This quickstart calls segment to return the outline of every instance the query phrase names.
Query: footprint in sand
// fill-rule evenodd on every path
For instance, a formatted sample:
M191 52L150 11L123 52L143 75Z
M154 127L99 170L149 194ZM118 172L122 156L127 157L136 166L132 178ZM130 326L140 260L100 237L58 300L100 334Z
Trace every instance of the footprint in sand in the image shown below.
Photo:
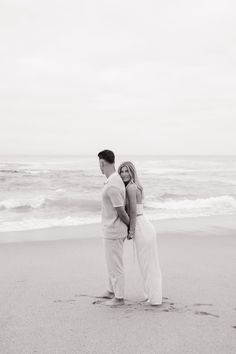
M213 306L213 304L207 303L196 303L192 305L195 307L194 311L190 309L189 306L176 303L169 301L163 301L163 305L157 307L163 312L169 313L172 312L179 313L192 312L197 315L210 316L217 318L221 317L216 314L211 313L207 311L198 310L196 307L207 306Z
M163 297L163 303L161 304L162 305L152 306L145 302L140 302L136 304L140 306L139 307L138 310L148 312L167 312L165 313L171 312L184 313L182 312L190 311L187 307L176 303L170 300L166 297Z
M194 314L198 315L211 316L217 318L221 317L220 316L206 311L195 310L194 313ZM213 304L209 303L196 303L192 305L195 307L206 306L213 306Z
M108 300L108 299L100 297L101 296L97 296L85 294L76 294L73 296L78 297L86 297L92 299L96 299L98 300L94 300L92 303L93 305L98 304L102 304L106 301Z
M93 304L100 304L104 301L100 300L96 300L91 303Z
M85 294L76 294L73 296L78 297L91 297L89 295Z
M152 306L143 301L138 302L134 302L126 300L125 305L120 307L121 308L125 309L126 314L127 313L131 313L134 311L155 312L174 312L181 313L185 312L190 311L187 306L179 305L181 304L176 304L172 301L168 301L168 297L164 297L162 305L154 306ZM91 303L94 304L98 304L103 305L104 301L106 301L106 299L98 299L100 300L95 300Z
M203 315L210 316L218 318L221 316L214 314L204 311L195 311L194 313L197 315Z
M101 305L108 300L107 298L103 298L98 296L93 296L82 294L84 295L75 295L78 297L87 297L91 299L98 299L91 302L93 303L91 304L96 305Z
M163 297L163 301L162 305L155 306L151 306L144 302L143 301L139 302L132 302L126 300L125 305L119 308L124 308L126 313L130 313L135 310L135 311L156 312L162 312L171 313L169 312L182 313L192 311L187 305L183 305L172 301L167 297ZM210 312L197 310L196 307L207 306L213 306L213 304L207 303L196 303L192 305L195 307L193 313L197 315L210 316L217 318L219 318L219 316ZM87 297L95 300L91 303L94 305L102 305L107 299L100 298L99 296L96 296L84 294L75 294L75 297ZM53 302L59 302L70 303L76 300L56 300ZM234 325L233 328L236 328Z
M77 300L71 299L66 300L62 300L58 299L60 300L55 300L52 302L57 303L72 303L76 301Z
M102 299L102 297L93 295L83 294L75 294L74 297L86 297L96 299L97 298L98 299ZM105 298L104 300L106 300Z
M95 300L91 303L94 305L95 305L99 304L104 305L102 304L108 300L107 298L103 298L99 296L90 295L86 294L76 294L73 296L78 297L87 297L91 299L93 299ZM133 307L133 305L137 305L137 303L133 303L129 301L126 300L124 306L123 305L120 307L123 307L125 306L125 308L129 307ZM121 306L117 306L119 307Z
M191 310L187 307L189 306L172 304L170 306L162 310L164 312L169 312L184 313L189 311Z
M232 326L232 328L236 329L236 326Z

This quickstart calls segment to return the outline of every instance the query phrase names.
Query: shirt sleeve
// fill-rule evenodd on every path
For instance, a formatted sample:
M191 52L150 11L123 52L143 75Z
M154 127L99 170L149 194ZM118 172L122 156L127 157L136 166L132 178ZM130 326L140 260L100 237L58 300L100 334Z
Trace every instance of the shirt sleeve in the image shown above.
M114 208L115 207L119 207L124 206L124 200L120 191L117 187L111 186L107 191L109 197Z

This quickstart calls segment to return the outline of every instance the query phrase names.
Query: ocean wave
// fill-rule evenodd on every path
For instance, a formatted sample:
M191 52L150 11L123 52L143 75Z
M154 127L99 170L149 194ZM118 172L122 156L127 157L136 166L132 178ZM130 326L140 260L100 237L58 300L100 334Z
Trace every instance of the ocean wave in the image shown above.
M225 166L221 168L208 168L210 169L199 168L195 167L195 168L157 168L153 167L149 168L141 168L140 171L144 174L162 175L165 174L178 174L176 175L183 174L192 174L213 173L220 172L224 173L226 172L235 173L236 169L234 168L226 168Z
M0 232L15 231L31 230L36 229L41 229L55 227L61 227L81 225L99 223L101 218L97 216L93 216L75 217L68 216L60 219L59 218L43 219L37 219L35 218L12 222L2 222L0 226Z
M87 216L75 217L69 216L61 218L46 218L44 219L34 218L15 221L5 221L0 223L0 232L20 231L29 230L33 230L49 228L56 227L63 227L85 225L99 223L102 221L100 215L91 215ZM236 213L219 210L214 212L201 209L197 211L191 211L185 210L185 212L178 210L174 210L166 212L165 211L149 210L145 209L145 213L147 217L151 220L173 219L191 218L204 217L216 215L232 215Z
M221 196L219 197L212 197L210 198L190 200L191 199L178 200L168 199L164 201L147 200L145 203L145 213L149 219L154 220L195 217L217 215L229 215L236 214L236 199L231 196ZM20 215L21 218L16 219L14 214L9 213L6 220L2 217L0 224L0 232L9 231L17 231L35 229L40 229L54 227L73 226L87 224L91 224L100 222L100 210L91 208L88 208L86 213L81 206L81 212L77 210L71 213L71 208L64 210L62 216L61 211L50 211L50 216L47 210L39 213L25 214ZM90 201L92 207L94 202L95 201ZM14 200L14 207L18 206L17 205ZM41 203L45 203L44 199L42 199ZM88 207L89 203L85 205Z
M27 169L25 170L21 170L21 172L27 175L38 175L42 173L46 173L50 171L46 170L42 170L44 171L39 170L35 170Z
M161 199L159 200L174 200L187 199L194 198L194 195L190 194L178 194L168 193L165 193L161 194L159 198ZM150 198L154 198L152 197L150 196Z
M42 196L39 196L35 198L17 199L7 199L0 202L0 209L21 209L19 208L26 209L24 208L31 209L29 208L35 209L40 207L44 204L46 199Z
M100 210L100 201L95 199L91 200L92 199L84 199L84 195L80 198L64 197L59 197L64 193L64 189L56 189L54 196L52 195L48 197L44 196L39 196L32 198L7 199L0 202L0 211L5 209L12 210L17 209L18 211L28 209L26 210L33 209L40 209L44 208L56 210L66 209L69 210L88 210L93 211Z
M0 169L0 173L19 173L20 171L19 170L11 169Z
M187 199L177 200L171 199L164 201L148 201L144 204L147 208L156 209L177 210L190 209L210 209L215 210L213 209L235 210L236 212L236 199L231 196L224 196L205 198L200 198L193 200Z
M208 213L201 211L203 212L197 212L199 213L193 212L184 213L172 212L171 214L169 213L157 213L152 212L146 213L146 214L150 220L176 219L191 218L205 217L215 215L215 212L214 214Z
M64 209L72 211L73 210L80 210L94 212L100 210L101 204L100 200L97 200L94 196L94 199L88 198L87 199L83 193L82 192L81 197L76 198L72 197L62 197L51 199L46 199L45 202L44 206L58 210ZM60 197L60 193L56 193L59 195Z
M176 174L183 173L196 172L196 170L191 169L173 168L143 168L139 170L144 174L156 174L160 175L170 173L178 173Z

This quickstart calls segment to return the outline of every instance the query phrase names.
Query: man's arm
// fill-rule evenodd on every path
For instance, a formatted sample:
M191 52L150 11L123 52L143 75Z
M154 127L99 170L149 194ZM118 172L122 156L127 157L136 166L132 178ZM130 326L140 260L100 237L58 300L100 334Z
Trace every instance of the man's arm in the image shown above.
M123 222L124 223L128 226L129 226L129 217L125 210L126 209L122 206L118 207L115 207L115 208L117 212L119 217Z
M120 219L128 226L129 226L129 217L125 210L124 205L124 201L120 191L117 187L111 185L107 191L107 192L110 198L111 202L113 206L117 212Z

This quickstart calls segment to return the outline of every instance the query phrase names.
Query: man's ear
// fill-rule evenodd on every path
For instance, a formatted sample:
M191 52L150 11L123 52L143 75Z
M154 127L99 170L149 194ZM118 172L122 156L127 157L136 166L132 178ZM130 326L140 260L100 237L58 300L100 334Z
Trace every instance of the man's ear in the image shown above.
M103 174L104 174L104 171L105 161L102 159L99 160L100 165L100 169Z
M104 168L105 164L104 160L102 159L101 158L100 163L101 168Z

